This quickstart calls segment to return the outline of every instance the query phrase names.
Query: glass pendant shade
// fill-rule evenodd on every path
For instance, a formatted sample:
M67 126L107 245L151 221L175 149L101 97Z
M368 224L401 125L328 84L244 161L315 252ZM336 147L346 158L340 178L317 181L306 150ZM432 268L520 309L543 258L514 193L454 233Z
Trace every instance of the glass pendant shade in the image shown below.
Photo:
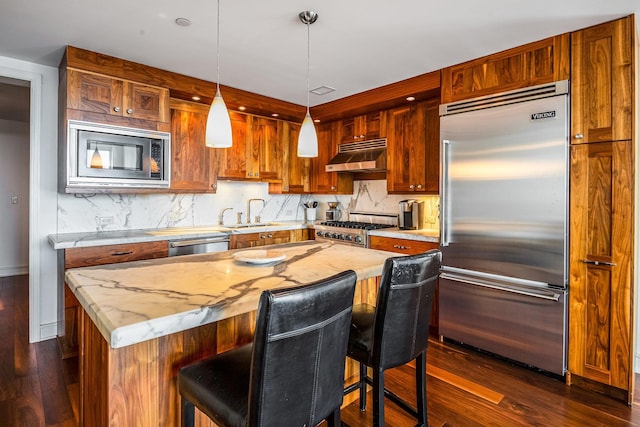
M103 165L102 158L98 150L97 145L92 155L90 162L90 168L103 168Z
M206 129L206 146L212 148L228 148L232 146L232 135L230 117L223 99L218 88L210 109L207 120Z
M297 149L297 153L298 157L318 157L318 143L316 131L313 121L308 110L304 119L299 133Z

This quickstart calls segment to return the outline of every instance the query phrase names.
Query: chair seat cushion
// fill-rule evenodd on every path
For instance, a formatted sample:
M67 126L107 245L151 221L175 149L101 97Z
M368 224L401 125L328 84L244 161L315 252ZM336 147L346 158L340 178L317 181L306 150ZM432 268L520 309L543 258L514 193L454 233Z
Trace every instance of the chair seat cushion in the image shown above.
M356 304L353 308L347 355L357 361L371 366L373 339L373 333L375 313L375 307L367 304Z
M197 362L180 369L178 376L178 385L180 394L186 399L192 403L218 424L228 426L247 426L248 403L252 350L252 343L238 348Z

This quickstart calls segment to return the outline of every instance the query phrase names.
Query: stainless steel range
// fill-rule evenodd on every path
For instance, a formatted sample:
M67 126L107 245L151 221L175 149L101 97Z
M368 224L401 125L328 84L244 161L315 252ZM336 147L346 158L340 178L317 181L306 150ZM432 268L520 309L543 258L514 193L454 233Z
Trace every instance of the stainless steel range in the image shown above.
M398 218L396 214L381 214L358 212L354 212L349 215L349 220L343 221L326 221L314 224L316 240L321 241L335 241L340 243L369 248L369 235L372 230L397 227L398 222Z

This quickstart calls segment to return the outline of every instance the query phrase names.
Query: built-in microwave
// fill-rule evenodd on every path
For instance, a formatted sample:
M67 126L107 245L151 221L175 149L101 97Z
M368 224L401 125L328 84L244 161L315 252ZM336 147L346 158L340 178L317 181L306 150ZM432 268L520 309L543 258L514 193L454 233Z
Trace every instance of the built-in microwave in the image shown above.
M69 120L68 125L68 137L66 163L66 190L72 192L76 189L105 187L112 188L168 188L170 184L170 152L171 146L169 133Z

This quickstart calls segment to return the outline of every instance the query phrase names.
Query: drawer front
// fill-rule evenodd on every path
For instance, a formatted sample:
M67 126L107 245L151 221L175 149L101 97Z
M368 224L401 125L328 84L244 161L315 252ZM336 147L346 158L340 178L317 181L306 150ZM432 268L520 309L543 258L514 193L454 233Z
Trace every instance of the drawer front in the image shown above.
M370 236L370 248L375 249L406 254L416 254L439 248L439 244L437 243L404 239L393 238L377 236Z
M134 243L102 246L83 248L73 248L65 250L65 269L80 267L85 267L141 260L168 257L168 245L167 241L153 241L155 242Z

